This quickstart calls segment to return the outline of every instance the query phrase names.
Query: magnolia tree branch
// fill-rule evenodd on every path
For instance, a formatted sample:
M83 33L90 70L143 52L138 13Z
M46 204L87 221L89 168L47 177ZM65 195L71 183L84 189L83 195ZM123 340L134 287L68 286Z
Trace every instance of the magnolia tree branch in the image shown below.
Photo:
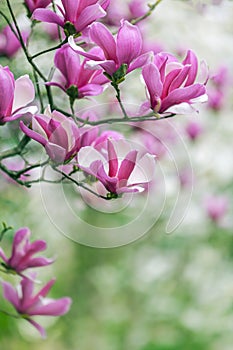
M67 174L56 167L54 165L53 170L61 174L65 178L69 180L79 187L80 187L86 190L94 195L99 198L106 199L104 200L109 200L112 198L105 196L107 197L100 195L92 190L84 184L81 182L79 182L72 177L68 174Z
M21 155L23 151L26 146L30 141L31 139L26 135L25 134L17 146L9 150L3 151L0 155L0 161L6 158L8 158L13 157L17 155Z
M15 26L18 37L19 40L24 53L29 64L31 65L35 72L37 72L41 79L45 82L49 81L47 79L38 67L33 61L33 59L30 55L26 46L24 43L24 41L20 30L15 16L13 11L9 0L6 0L9 11L13 22ZM53 105L53 98L51 92L50 86L45 85L45 86L47 93L48 100L51 107L52 109Z
M11 30L18 39L18 36L10 21L6 15L1 11L0 10L0 14L5 20L9 26Z
M41 51L37 53L32 56L31 57L32 61L33 60L38 57L45 54L56 50L60 48L66 43L68 42L68 39L67 38L62 41L62 42L55 46L45 50Z
M65 116L73 118L76 122L81 122L82 126L86 125L95 126L108 124L121 123L138 123L146 121L157 121L166 119L174 117L176 115L175 113L171 113L166 115L160 116L161 115L154 113L156 112L152 112L146 115L140 116L131 117L123 118L108 118L100 120L95 121L91 121L88 119L83 119L75 115L71 114L67 112L62 109L56 107L55 109L59 112L65 115Z
M2 314L15 318L20 319L18 318L22 318L22 316L16 314L12 314L4 310L1 310L0 308L0 313L4 313ZM1 269L0 271L2 271Z

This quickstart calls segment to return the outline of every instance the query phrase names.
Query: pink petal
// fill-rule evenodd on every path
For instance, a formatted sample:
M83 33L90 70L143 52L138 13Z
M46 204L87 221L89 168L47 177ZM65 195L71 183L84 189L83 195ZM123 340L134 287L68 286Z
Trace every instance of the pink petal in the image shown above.
M94 60L100 61L101 59L101 57L91 53L85 52L81 47L77 46L74 40L73 36L71 36L68 38L68 42L72 49L77 52L83 56L87 58L96 61Z
M14 77L8 67L6 67L2 68L0 65L0 118L1 120L3 116L4 117L11 115L12 111L12 107L14 95L14 88L15 86Z
M17 311L19 307L19 300L18 295L16 291L10 283L4 281L2 282L3 292L3 297L7 300L14 306Z
M96 176L96 177L105 187L109 192L116 193L116 186L118 181L116 177L111 177L106 174L103 163L97 161L93 163L92 163L90 168L93 169L95 168Z
M43 257L35 257L37 258L30 259L27 265L28 268L37 267L39 267L46 266L53 263L54 261L55 260Z
M163 91L161 97L163 99L167 96L170 88L170 86L172 83L176 78L179 74L181 72L182 68L178 68L173 70L167 74L164 80L163 87Z
M148 52L138 56L135 60L131 61L133 62L129 65L128 72L130 72L138 68L140 68L151 62L153 58L153 52Z
M186 65L179 73L176 77L171 83L169 89L169 93L174 90L180 87L184 82L187 77L189 78L189 74L191 67L190 65ZM185 85L186 87L186 84Z
M45 148L48 155L51 159L52 160L57 163L62 163L66 160L66 156L67 154L66 149L65 149L60 146L56 144L51 143L47 142L49 143L46 143Z
M30 309L30 314L31 316L36 315L58 316L60 316L68 312L69 311L72 300L68 297L64 297L57 300L50 299L46 300L46 299L41 300L41 303Z
M42 338L45 339L46 337L46 332L44 328L36 322L35 321L31 319L27 319L27 321L31 323L39 332Z
M117 49L117 56L119 64L120 65L124 63L128 64L129 65L132 61L133 60L139 56L142 50L142 37L140 31L138 27L133 25L124 19L121 23L121 26L118 32L117 37L116 43Z
M140 186L136 186L136 185L134 186L121 187L117 189L117 194L132 193L142 192L146 189Z
M86 65L92 69L98 69L102 68L104 71L110 75L111 75L116 71L118 67L115 62L115 61L112 60L96 61L91 60L86 63Z
M89 168L92 162L96 161L97 160L102 161L100 162L105 163L106 161L106 160L101 153L94 149L94 147L88 146L84 147L82 147L78 153L78 165L83 166L81 167Z
M167 110L171 106L179 104L183 102L188 102L194 98L198 97L205 94L206 90L204 86L201 84L195 84L190 86L174 90L162 101L162 105L159 112L162 113Z
M145 154L139 161L137 161L136 165L128 181L128 186L132 185L136 185L150 182L153 178L155 170L155 158L153 155L149 154Z
M74 23L78 15L78 13L80 9L80 1L78 0L62 0L62 2L65 12L65 20Z
M193 84L197 76L198 66L198 60L196 56L193 51L190 50L189 49L185 58L182 63L184 64L182 65L191 65L191 68L189 72L188 78L185 84L185 86L188 86Z
M77 31L78 32L82 31L84 29L89 25L98 19L105 16L106 14L106 13L103 8L99 5L98 4L94 4L85 8L81 13L77 20L74 24Z
M110 0L99 0L98 2L103 9L106 10L110 4Z
M103 91L103 87L97 84L87 84L82 87L78 89L80 97L91 96L95 96L101 94Z
M45 241L43 240L37 240L33 242L32 242L29 247L29 249L30 253L34 254L38 252L43 251L46 249L47 245Z
M117 61L116 54L116 45L115 40L113 36L109 30L103 24L99 23L93 23L90 28L90 36L91 40L97 44L103 51L106 58L106 60L112 60Z
M67 44L63 46L63 47L56 51L54 62L55 66L60 70L67 82L68 86L72 85L76 85L78 78L80 67L80 59L78 54Z
M48 125L48 129L51 133L49 137L49 143L58 145L68 151L69 149L69 136L71 133L71 127L70 120L66 120L62 123L60 123L56 121L53 119L51 119Z
M22 313L27 313L26 309L32 304L33 300L32 296L34 287L34 281L32 281L36 278L36 274L35 273L31 274L30 278L24 277L21 281L22 296L21 300L20 311Z
M30 103L34 99L35 95L34 85L33 84L28 75L24 75L19 78L15 81L15 91L14 95L13 108L12 106L13 111L17 111L18 109L23 107Z
M142 74L149 92L151 103L153 109L156 105L158 100L161 95L163 86L161 81L160 78L160 74L157 67L152 63L148 64L149 65L144 66L142 70Z
M22 257L24 255L27 248L27 246L29 242L29 238L31 234L30 230L27 228L22 228L16 232L14 238L12 246L12 255L10 259L9 258L9 263L12 267L17 268L17 265Z
M47 144L47 140L42 136L36 132L27 127L23 122L24 121L20 121L20 127L23 132L32 139L33 139L38 142L44 146Z
M64 22L62 18L52 11L47 9L36 9L33 13L32 18L42 22L53 23L54 23L62 27L64 26Z
M42 297L45 297L47 295L54 284L56 280L57 279L53 278L34 296L33 301L36 302Z
M137 155L138 152L135 150L133 150L129 152L123 160L122 162L117 176L119 181L126 180L129 178L135 166Z
M174 105L168 108L165 112L166 113L185 114L190 114L196 112L196 110L193 106L186 102L183 102L176 105Z
M31 116L35 115L38 111L38 107L36 106L28 106L30 107L21 108L15 113L10 117L8 117L4 118L4 121L13 121L18 119L23 116Z
M111 177L115 177L117 173L118 167L118 160L116 152L112 143L110 140L107 141L108 155L109 170L108 175Z

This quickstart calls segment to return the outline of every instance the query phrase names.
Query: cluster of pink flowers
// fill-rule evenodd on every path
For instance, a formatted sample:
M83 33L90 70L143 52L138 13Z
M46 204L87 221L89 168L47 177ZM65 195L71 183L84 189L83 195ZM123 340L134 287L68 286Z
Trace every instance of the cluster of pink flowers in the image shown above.
M21 317L23 318L33 325L40 333L43 338L47 335L44 328L34 320L34 316L38 315L53 316L59 316L68 312L71 304L71 299L67 297L61 298L56 300L46 297L55 282L55 279L51 279L37 294L33 295L33 291L35 283L36 274L32 273L25 275L24 271L30 268L43 267L53 263L53 259L49 259L42 256L36 256L34 255L46 249L46 242L42 240L38 240L31 243L30 241L31 231L27 228L20 228L15 234L12 246L12 252L10 257L8 259L2 248L0 248L0 257L2 260L1 265L5 270L6 273L18 274L21 278L20 284L16 289L8 282L3 281L2 284L4 298L10 302Z
M35 94L33 83L27 75L22 76L15 81L13 74L8 67L4 67L0 66L0 124L10 121L14 120L28 113L33 114L37 112L37 106L27 106L34 100Z
M19 39L11 29L9 25L5 26L0 33L0 55L4 55L9 58L10 58L14 57L21 47L21 45ZM26 43L30 33L29 32L28 30L24 30L23 32L22 30L22 36L24 43Z
M56 68L56 75L44 84L48 87L55 86L66 93L72 107L76 99L81 99L102 94L105 89L110 85L119 90L119 84L124 81L129 73L137 69L141 70L146 87L148 100L142 103L139 110L142 115L149 114L161 115L189 113L194 110L193 103L207 100L206 89L207 72L202 73L202 82L198 82L198 59L190 49L181 63L171 54L162 52L157 54L143 49L143 37L139 26L133 25L127 20L122 20L116 34L112 34L106 25L97 21L106 15L110 4L109 0L77 1L70 1L62 0L57 6L57 14L50 7L52 1L34 0L26 0L25 4L34 20L55 24L63 28L65 34L69 37L60 48L56 50L54 57L54 64ZM147 183L151 182L155 160L149 153L143 157L135 149L130 150L127 142L122 143L119 139L114 137L110 130L105 131L105 142L100 146L96 146L101 143L96 139L103 137L92 130L95 128L89 125L88 130L73 118L69 117L50 106L44 111L37 113L37 104L32 103L35 94L33 84L27 75L15 80L13 74L8 67L0 67L0 124L17 119L25 115L30 117L20 123L21 130L30 138L41 144L45 149L50 159L57 165L70 162L77 165L85 174L89 174L102 183L107 191L115 195L133 191L142 191ZM134 11L138 5L138 1L131 1L129 7L132 15L143 15L146 7L140 8L139 14ZM89 45L85 51L76 35L82 36ZM125 148L124 155L116 153L118 148ZM137 170L143 168L144 176ZM205 67L202 63L201 68Z

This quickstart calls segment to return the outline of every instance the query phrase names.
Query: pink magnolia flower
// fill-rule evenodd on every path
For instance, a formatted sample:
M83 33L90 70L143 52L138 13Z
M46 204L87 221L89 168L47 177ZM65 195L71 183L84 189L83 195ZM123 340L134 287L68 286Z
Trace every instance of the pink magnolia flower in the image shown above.
M209 196L205 201L205 206L207 214L212 221L218 224L220 223L226 214L229 207L229 201L227 197L223 196Z
M82 98L88 96L98 95L103 92L103 87L101 84L105 83L107 79L102 73L102 70L98 70L94 71L89 69L85 67L87 59L85 59L81 64L79 55L73 51L71 47L67 44L58 50L56 52L54 61L55 65L59 70L62 73L63 83L52 82L48 84L54 85L59 87L67 93L72 99L78 98Z
M46 8L51 2L51 0L24 0L24 2L26 6L30 12L31 13L33 13L34 10L40 8Z
M46 335L45 329L31 317L38 315L49 316L59 316L63 315L68 312L72 301L69 297L64 297L56 300L54 299L46 298L46 296L55 282L55 279L50 280L37 294L33 295L34 284L35 274L30 279L25 277L21 280L20 284L16 290L10 283L4 281L2 282L3 290L3 295L5 299L9 301L20 315L34 326L40 333L44 339Z
M220 66L216 72L210 78L208 82L207 88L208 96L208 107L214 110L214 111L218 111L222 108L223 108L226 101L229 88L230 87L232 78L231 78L229 70L227 66Z
M131 150L128 144L123 140L119 140L115 141L108 139L107 144L107 153L105 156L92 147L88 146L81 149L78 154L78 166L84 171L99 180L111 194L116 195L122 194L128 192L142 192L146 184L151 181L154 173L155 162L153 156L147 154L142 157L139 156L139 152L136 150Z
M121 19L123 18L129 21L143 15L147 12L149 8L147 5L147 1L145 0L130 0L130 2L123 0L112 0L108 8L107 14L103 19L102 21L107 25L114 26L119 26Z
M6 269L16 271L19 275L28 268L45 266L53 263L53 260L44 257L38 256L40 257L34 257L35 254L46 249L46 242L42 240L38 240L30 243L29 239L31 235L30 229L26 228L20 228L15 234L12 247L12 252L10 258L7 258L3 250L0 247L0 256L4 262L2 264Z
M104 56L104 60L102 55L95 55L90 52L85 52L75 44L73 37L68 38L72 49L91 60L87 62L87 65L93 68L103 68L108 75L112 76L124 63L126 66L126 71L121 74L123 75L148 63L151 58L151 53L146 53L142 54L142 37L139 28L131 24L127 20L122 20L116 39L110 32L107 27L100 23L94 23L90 26L89 35L91 40L101 48Z
M102 22L108 26L116 26L118 27L122 18L129 20L129 7L126 1L118 0L111 0L108 8L106 16L103 18L101 22Z
M131 18L135 18L143 16L148 10L150 8L147 5L147 1L143 0L131 0L128 6L131 14Z
M9 25L8 25L1 31L0 36L0 55L4 55L8 57L9 58L13 57L18 51L21 47L21 46L20 42L16 36L12 31ZM24 41L25 44L29 36L29 31L23 30L25 31L21 31L22 37Z
M189 122L186 127L185 130L190 139L194 141L195 140L197 139L199 135L203 132L203 129L199 122L193 120Z
M37 106L31 106L27 107L28 104L33 101L35 94L34 87L32 82L27 75L22 76L15 81L13 74L8 67L4 67L0 66L0 124L17 119L17 118L28 113L33 114L37 111Z
M36 9L33 14L33 18L43 22L54 23L62 27L66 30L68 35L75 34L75 32L80 32L84 30L89 25L106 14L105 10L108 6L110 0L61 0L63 7L59 6L60 15L59 15L48 9Z
M150 133L146 131L141 131L140 134L140 138L148 153L149 153L156 156L157 159L161 159L167 152L168 151L166 145L165 141L160 138L159 138L152 134L154 133Z
M73 120L56 111L51 112L48 108L44 114L35 115L32 120L31 128L27 127L21 120L20 125L21 130L28 136L38 142L44 146L47 153L52 160L57 163L62 163L72 158L76 154L80 147L80 130Z
M191 105L196 102L203 102L207 100L206 89L204 84L200 83L194 83L197 77L198 67L198 61L196 56L190 49L182 63L179 63L175 57L170 54L160 53L155 56L155 61L144 66L142 70L142 73L149 95L150 102L144 103L143 108L147 109L150 107L155 113L175 113L184 114L193 112L193 108Z
M93 147L100 152L104 150L104 153L107 149L108 145L108 141L109 139L117 141L118 140L124 139L124 136L118 132L117 132L113 130L106 130L102 132L101 133L97 138L96 138L92 144Z

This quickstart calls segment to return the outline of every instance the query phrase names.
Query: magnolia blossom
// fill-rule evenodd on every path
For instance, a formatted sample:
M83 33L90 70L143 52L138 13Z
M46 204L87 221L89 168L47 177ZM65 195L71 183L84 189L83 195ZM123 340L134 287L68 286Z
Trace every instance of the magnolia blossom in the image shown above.
M33 84L27 75L22 76L15 81L13 74L8 67L4 67L0 66L0 124L19 118L19 117L28 113L33 114L37 111L37 106L31 106L27 107L28 104L34 100L35 93Z
M36 9L41 8L46 8L51 2L51 0L24 0L24 2L26 6L31 13Z
M131 24L127 20L122 20L116 39L106 26L100 23L93 23L90 27L89 33L90 39L102 49L103 55L95 55L90 52L86 52L76 45L73 37L69 37L69 43L73 49L82 55L90 59L87 63L87 65L93 68L103 68L111 77L124 63L126 66L126 73L142 66L150 61L151 57L151 53L142 54L142 37L139 28Z
M197 139L199 135L203 132L203 129L200 123L197 121L192 120L192 121L189 122L186 127L185 130L190 139L194 141L195 140Z
M30 279L25 277L21 280L20 284L16 290L10 283L4 281L2 282L3 290L3 295L5 299L9 301L20 315L34 326L40 333L43 339L46 335L45 329L31 317L38 315L51 316L60 316L68 312L72 301L69 297L64 297L56 300L52 299L46 298L46 296L55 282L55 279L50 280L37 294L33 295L34 284L35 274L33 274Z
M132 0L128 1L122 0L111 0L108 8L107 15L103 18L102 23L103 21L106 25L115 26L119 26L121 19L123 18L129 21L143 15L147 12L149 8L147 5L147 1L145 0Z
M59 83L55 82L48 83L51 85L55 85L66 91L71 98L81 98L87 96L97 95L103 92L103 88L102 84L106 82L106 77L102 74L102 70L98 70L94 71L89 69L85 67L87 59L85 59L81 64L79 55L73 51L71 47L67 44L58 50L56 52L54 61L55 65L59 70L62 74L63 82Z
M129 3L129 8L131 16L129 17L134 18L141 17L141 16L145 15L148 10L148 8L147 1L143 0L131 0Z
M43 257L34 257L35 254L46 249L46 242L42 240L38 240L30 243L29 239L31 235L30 229L26 228L20 228L15 234L12 247L12 252L10 258L7 258L3 250L0 247L0 256L4 262L3 264L5 268L9 270L13 270L20 274L20 273L28 268L45 266L51 264L54 260Z
M144 66L142 70L142 73L149 95L150 102L144 103L143 108L146 109L150 108L157 113L178 113L183 114L191 112L195 109L190 105L196 102L203 102L207 101L207 98L205 84L201 83L194 83L197 77L198 67L198 61L196 55L190 50L189 50L184 60L180 64L175 57L170 54L160 53L155 56L154 63L150 63Z
M110 0L93 0L89 1L85 0L61 0L63 6L57 6L60 12L60 16L53 11L48 9L36 9L33 14L33 18L43 22L54 23L62 27L67 30L68 34L72 34L83 31L86 27L98 19L103 17L106 13L105 10L108 6Z
M143 130L139 133L140 137L140 139L142 142L148 153L149 153L156 156L157 159L161 159L167 152L167 146L165 140L162 139L157 137L151 133L148 132Z
M232 82L232 78L228 68L227 66L220 66L215 73L216 74L211 75L210 79L209 79L207 87L208 97L208 107L216 111L218 111L222 108L223 108L226 101L229 88Z
M229 201L227 197L225 196L210 196L205 199L205 203L204 203L207 214L212 221L218 224L222 221L228 210L229 206Z
M17 37L12 31L9 25L8 24L0 33L0 55L4 55L8 57L9 58L13 57L18 51L21 47L20 41ZM23 30L25 31L21 31L21 34L24 42L25 44L29 36L29 31Z
M98 179L111 194L117 195L128 192L142 192L147 184L152 180L154 172L155 164L154 156L147 154L141 157L140 156L138 150L130 150L129 144L123 140L119 140L115 141L108 139L107 144L107 154L102 153L90 146L84 147L78 152L78 165L82 170Z
M32 119L31 128L27 127L21 120L20 124L21 130L28 136L38 142L44 146L47 153L52 160L57 163L62 163L68 160L74 156L77 152L80 147L80 130L73 120L56 111L51 112L48 108L44 114L35 115Z

